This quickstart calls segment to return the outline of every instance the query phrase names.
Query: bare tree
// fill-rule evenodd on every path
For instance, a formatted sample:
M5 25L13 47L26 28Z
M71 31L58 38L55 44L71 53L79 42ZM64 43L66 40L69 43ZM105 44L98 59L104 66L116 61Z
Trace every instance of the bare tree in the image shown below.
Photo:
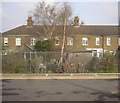
M63 37L62 41L61 54L60 62L58 63L62 63L63 61L64 48L65 44L66 32L66 26L71 24L72 22L72 8L69 2L55 3L54 5L50 5L45 2L39 2L35 9L33 13L34 13L34 17L36 25L37 24L39 24L44 26L45 35L47 38L51 38L55 29L57 25L62 25L63 27L63 34L62 37L63 35L62 39Z
M57 3L54 5L50 5L45 2L39 2L36 7L33 13L34 15L35 24L39 25L43 25L44 27L45 37L50 38L51 38L52 35L54 30L55 30L56 21L57 15Z
M68 21L65 21L69 24L71 23L72 9L70 4L68 3L60 3L56 2L52 5L45 3L47 2L41 1L43 2L39 2L36 6L33 12L34 22L36 25L43 25L45 34L44 35L45 37L50 38L51 38L55 29L56 25L64 25L64 12L66 12L66 20ZM66 6L66 10L64 9L65 7L63 6ZM65 4L67 5L64 5Z
M62 25L64 25L65 18L66 20L66 25L71 25L72 21L72 8L69 2L63 2L62 4L61 2L60 8L58 12L59 12L57 18L57 24Z

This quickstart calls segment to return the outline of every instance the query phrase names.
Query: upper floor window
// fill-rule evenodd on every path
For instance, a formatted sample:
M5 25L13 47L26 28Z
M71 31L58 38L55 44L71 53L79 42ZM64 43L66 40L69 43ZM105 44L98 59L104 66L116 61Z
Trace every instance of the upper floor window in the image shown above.
M111 38L109 37L107 37L107 46L110 46L111 44Z
M21 38L16 38L16 46L21 46Z
M31 45L35 45L36 44L36 40L33 36L33 38L31 38Z
M8 46L8 37L5 37L4 40L4 46Z
M88 45L88 38L82 38L82 45Z
M73 38L69 37L67 39L67 45L73 45Z
M118 44L120 47L120 38L118 38Z
M59 38L57 37L55 37L55 45L59 45Z
M98 37L96 37L96 45L100 45L100 38Z

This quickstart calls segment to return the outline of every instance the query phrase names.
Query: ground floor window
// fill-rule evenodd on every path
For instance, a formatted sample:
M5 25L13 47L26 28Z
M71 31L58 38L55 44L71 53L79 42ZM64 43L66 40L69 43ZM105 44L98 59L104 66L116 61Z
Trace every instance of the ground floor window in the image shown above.
M55 45L59 45L59 38L57 37L55 37Z
M49 39L45 37L44 40L44 41Z

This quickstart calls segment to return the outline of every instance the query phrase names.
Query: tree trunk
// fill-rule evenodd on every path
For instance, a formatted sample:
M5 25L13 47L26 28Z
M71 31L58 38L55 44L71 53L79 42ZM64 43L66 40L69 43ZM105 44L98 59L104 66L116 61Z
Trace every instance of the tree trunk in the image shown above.
M63 18L64 22L64 29L63 27L64 31L62 43L61 54L60 63L64 62L63 61L64 51L65 46L65 42L66 34L65 36L66 32L66 5L65 7L64 20Z

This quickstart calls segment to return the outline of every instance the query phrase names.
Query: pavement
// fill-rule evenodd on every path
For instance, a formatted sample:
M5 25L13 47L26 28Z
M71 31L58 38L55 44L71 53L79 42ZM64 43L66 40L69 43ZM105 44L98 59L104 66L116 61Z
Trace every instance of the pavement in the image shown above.
M120 75L120 73L63 73L59 74L61 73L57 74L58 73L54 74L41 74L35 73L37 74L2 74L0 75L0 79L119 79Z

